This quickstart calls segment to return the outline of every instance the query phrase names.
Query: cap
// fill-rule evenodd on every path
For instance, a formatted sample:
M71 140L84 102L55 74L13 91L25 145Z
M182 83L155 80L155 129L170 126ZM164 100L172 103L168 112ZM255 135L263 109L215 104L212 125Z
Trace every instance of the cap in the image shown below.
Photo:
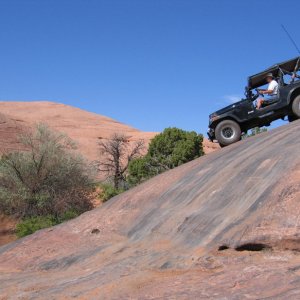
M274 78L273 74L272 73L268 73L265 77L266 78L270 77L273 78Z

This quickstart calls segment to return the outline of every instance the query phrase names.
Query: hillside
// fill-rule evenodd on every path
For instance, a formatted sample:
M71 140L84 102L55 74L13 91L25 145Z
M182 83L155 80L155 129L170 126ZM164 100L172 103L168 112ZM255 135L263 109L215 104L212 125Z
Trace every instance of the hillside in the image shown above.
M5 150L9 151L22 148L21 147L21 146L18 142L18 135L22 133L25 129L26 131L26 126L23 121L16 120L9 116L5 114L4 115L1 109L0 110L0 151L5 151Z
M104 116L82 110L77 108L62 104L50 102L36 102L0 102L0 149L18 149L18 146L16 137L21 131L31 127L35 124L41 122L47 123L50 127L59 131L64 132L77 142L79 151L90 160L95 160L99 159L98 146L97 144L100 139L108 139L114 132L123 133L128 136L130 141L135 141L141 139L145 140L146 144L158 133L152 132L144 132ZM217 144L210 143L205 139L204 147L207 153L211 152L218 148Z
M108 202L100 208L88 212L73 220L55 227L40 231L33 235L0 248L0 294L6 299L24 298L63 299L75 298L84 299L275 299L300 299L300 263L300 229L299 225L300 177L300 120L293 123L245 140L215 152L158 176Z
M150 141L157 133L153 132L144 132L104 116L89 112L70 106L62 104L42 101L28 102L10 102L0 101L0 153L22 149L22 145L18 141L18 136L23 133L31 129L36 123L43 122L48 124L51 128L67 134L77 143L79 151L87 158L92 161L99 159L99 150L98 143L100 139L109 139L113 133L123 133L129 137L129 141L133 142L142 138L147 146ZM10 230L0 229L0 246L15 239L11 229L16 222L8 218L0 218L0 228L10 228ZM207 154L219 148L217 144L212 143L205 139L203 147ZM100 174L99 178L102 178Z
M89 159L94 160L99 159L98 149L97 144L100 139L108 139L114 132L123 133L130 137L131 141L143 139L147 142L157 133L143 132L104 116L92 113L73 107L61 104L50 102L0 102L0 109L1 113L9 121L0 125L0 134L7 131L7 127L12 131L14 127L19 129L14 131L20 131L20 124L24 128L30 128L35 124L41 122L47 123L51 128L68 134L71 138L77 142L79 151ZM9 140L1 136L2 143L5 143L10 150L15 145L14 134Z

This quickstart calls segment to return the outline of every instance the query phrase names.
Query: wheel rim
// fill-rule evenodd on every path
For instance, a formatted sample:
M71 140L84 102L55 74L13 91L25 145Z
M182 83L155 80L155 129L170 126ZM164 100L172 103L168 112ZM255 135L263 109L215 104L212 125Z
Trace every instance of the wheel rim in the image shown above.
M222 127L221 134L224 139L232 139L234 137L235 133L232 127L227 126L223 128Z

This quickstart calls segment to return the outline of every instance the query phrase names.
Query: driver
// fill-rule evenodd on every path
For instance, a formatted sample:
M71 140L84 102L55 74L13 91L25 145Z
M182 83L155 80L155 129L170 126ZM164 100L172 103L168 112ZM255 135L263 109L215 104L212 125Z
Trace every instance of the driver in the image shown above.
M257 101L257 109L260 109L263 103L273 102L276 98L277 100L278 90L278 84L276 80L274 78L272 73L268 73L266 76L266 79L269 84L267 90L261 89L258 90L259 94L263 95L267 95L267 97L263 98L259 98Z

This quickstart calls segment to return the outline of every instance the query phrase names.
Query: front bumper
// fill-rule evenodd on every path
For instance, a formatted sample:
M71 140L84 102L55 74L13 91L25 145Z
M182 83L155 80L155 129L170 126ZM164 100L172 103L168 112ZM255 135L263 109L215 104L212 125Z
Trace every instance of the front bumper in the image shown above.
M214 129L209 128L207 134L210 141L213 142L215 138L215 134Z

